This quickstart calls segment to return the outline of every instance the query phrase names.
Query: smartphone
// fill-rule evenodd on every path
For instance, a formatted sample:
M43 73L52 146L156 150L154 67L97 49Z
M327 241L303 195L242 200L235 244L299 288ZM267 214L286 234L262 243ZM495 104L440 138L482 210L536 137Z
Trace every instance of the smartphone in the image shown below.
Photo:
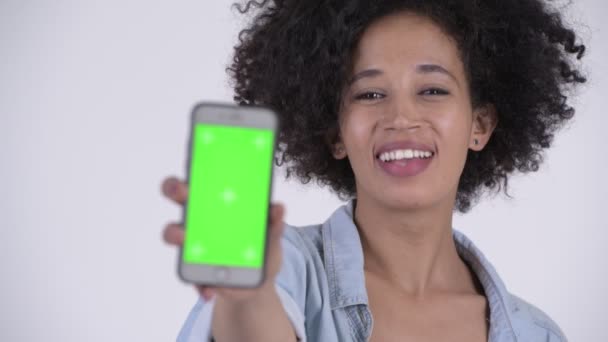
M178 273L182 280L191 283L213 286L250 288L259 286L263 280L267 246L273 163L278 125L278 116L271 110L264 107L201 103L192 108L190 138L188 145L187 182L189 187L188 198L183 211L183 220L185 236L178 263Z

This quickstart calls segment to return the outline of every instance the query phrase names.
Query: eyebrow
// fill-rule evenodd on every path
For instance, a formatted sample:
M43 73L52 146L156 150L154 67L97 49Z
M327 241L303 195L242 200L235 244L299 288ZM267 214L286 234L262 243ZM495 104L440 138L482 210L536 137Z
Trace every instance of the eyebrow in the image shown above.
M379 76L383 74L383 71L382 71L378 69L366 69L356 74L348 81L348 85L350 85L363 78L370 77L375 77Z
M457 84L458 82L457 78L448 71L448 70L441 66L436 64L420 64L422 65L417 65L416 70L420 73L433 73L435 72L444 74L448 76L453 79Z
M416 72L424 74L435 73L440 73L446 75L451 78L457 83L459 83L455 76L442 66L435 64L421 64L416 66ZM367 69L355 74L348 82L348 86L363 78L370 78L379 76L383 74L383 71L379 69Z

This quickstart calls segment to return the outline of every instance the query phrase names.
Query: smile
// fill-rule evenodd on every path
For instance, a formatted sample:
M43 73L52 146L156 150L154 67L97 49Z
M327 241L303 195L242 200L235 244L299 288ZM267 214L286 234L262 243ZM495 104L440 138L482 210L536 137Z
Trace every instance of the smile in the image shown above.
M407 160L416 158L421 159L427 159L433 157L433 152L420 150L406 149L401 149L399 150L387 151L380 154L378 157L381 161L386 162L398 160Z
M433 146L413 141L396 141L379 147L376 151L375 159L379 167L384 173L393 177L411 177L419 174L426 170L436 155Z

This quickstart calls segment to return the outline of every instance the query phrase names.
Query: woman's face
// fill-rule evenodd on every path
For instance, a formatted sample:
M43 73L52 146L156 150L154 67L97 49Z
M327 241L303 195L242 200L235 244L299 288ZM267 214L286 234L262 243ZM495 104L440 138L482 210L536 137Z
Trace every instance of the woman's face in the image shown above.
M370 197L390 208L413 209L454 202L459 178L464 166L468 147L479 151L487 141L494 126L483 121L495 115L483 109L473 111L465 72L456 43L430 19L407 13L399 13L378 20L365 31L355 51L353 68L349 83L344 91L340 116L340 136L334 154L336 158L348 157L355 174L358 198Z

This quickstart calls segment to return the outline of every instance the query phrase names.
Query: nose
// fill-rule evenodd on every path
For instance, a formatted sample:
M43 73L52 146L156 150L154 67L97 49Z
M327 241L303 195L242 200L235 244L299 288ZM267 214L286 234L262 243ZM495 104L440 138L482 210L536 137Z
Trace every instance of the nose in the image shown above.
M404 130L409 130L419 128L421 124L420 116L413 103L403 98L394 101L386 108L387 110L383 116L383 126L385 129Z

